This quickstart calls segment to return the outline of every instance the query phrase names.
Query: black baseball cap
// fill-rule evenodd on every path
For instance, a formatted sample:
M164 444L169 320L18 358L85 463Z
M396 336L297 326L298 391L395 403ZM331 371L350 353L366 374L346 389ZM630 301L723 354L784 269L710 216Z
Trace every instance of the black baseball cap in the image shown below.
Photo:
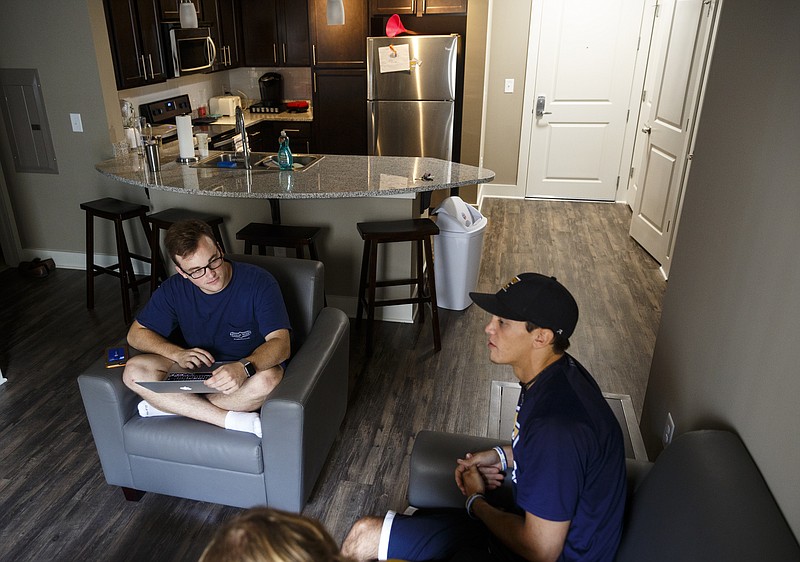
M528 321L540 327L548 329L568 339L575 329L579 315L577 303L569 291L555 278L536 273L521 273L513 278L495 294L470 292L469 296L479 307L496 316L515 321Z

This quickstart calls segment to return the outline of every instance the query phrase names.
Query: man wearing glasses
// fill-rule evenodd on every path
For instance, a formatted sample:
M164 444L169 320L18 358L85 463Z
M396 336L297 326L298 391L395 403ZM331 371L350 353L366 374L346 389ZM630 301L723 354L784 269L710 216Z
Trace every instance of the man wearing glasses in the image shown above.
M139 412L143 417L178 414L225 428L262 435L258 411L271 391L283 377L283 364L290 356L289 320L278 284L272 275L261 267L225 260L209 226L200 220L175 222L167 232L165 244L178 272L163 283L138 315L128 332L128 343L143 353L130 358L123 373L124 384L144 399L139 405ZM172 393L157 393L140 386L138 382L163 380L176 364L183 370L214 366L213 375L204 382L210 391L206 394ZM170 337L179 329L186 346L175 344Z

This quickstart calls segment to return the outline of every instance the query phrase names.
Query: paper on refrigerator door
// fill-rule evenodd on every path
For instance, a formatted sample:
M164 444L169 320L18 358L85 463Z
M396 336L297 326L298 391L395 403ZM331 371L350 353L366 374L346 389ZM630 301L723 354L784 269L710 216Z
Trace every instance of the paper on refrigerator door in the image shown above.
M381 73L397 72L410 70L410 61L409 48L408 44L403 44L399 45L391 45L387 47L378 47L379 63L379 68Z

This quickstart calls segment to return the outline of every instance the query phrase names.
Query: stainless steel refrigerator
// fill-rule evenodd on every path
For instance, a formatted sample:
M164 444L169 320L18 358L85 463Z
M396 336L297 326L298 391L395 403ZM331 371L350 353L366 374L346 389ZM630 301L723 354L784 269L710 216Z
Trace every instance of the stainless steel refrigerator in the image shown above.
M367 39L368 154L372 155L395 156L421 156L452 160L453 152L453 134L455 118L456 74L459 35L372 37Z

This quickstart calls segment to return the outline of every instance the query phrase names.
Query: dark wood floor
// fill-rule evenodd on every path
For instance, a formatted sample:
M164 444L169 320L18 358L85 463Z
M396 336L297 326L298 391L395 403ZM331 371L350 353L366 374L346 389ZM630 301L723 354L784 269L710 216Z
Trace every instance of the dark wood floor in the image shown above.
M239 509L149 494L138 503L126 503L120 491L105 484L76 383L76 376L108 346L126 334L119 306L119 289L113 278L98 278L96 310L85 310L84 272L58 270L43 280L25 279L12 269L0 273L0 367L10 382L0 387L0 560L196 560L215 525L239 513ZM404 508L408 456L417 430L430 429L485 435L491 380L514 380L511 371L487 362L483 328L488 316L474 306L462 312L440 311L443 351L433 354L430 326L382 323L376 331L376 350L369 362L363 357L360 331L353 329L349 409L338 440L304 514L319 518L339 541L358 515ZM631 213L622 205L506 200L488 200L483 207L488 219L478 290L491 291L520 271L539 271L557 276L574 293L582 311L571 352L591 370L605 392L631 394L636 411L641 410L665 284L656 263L626 235Z

